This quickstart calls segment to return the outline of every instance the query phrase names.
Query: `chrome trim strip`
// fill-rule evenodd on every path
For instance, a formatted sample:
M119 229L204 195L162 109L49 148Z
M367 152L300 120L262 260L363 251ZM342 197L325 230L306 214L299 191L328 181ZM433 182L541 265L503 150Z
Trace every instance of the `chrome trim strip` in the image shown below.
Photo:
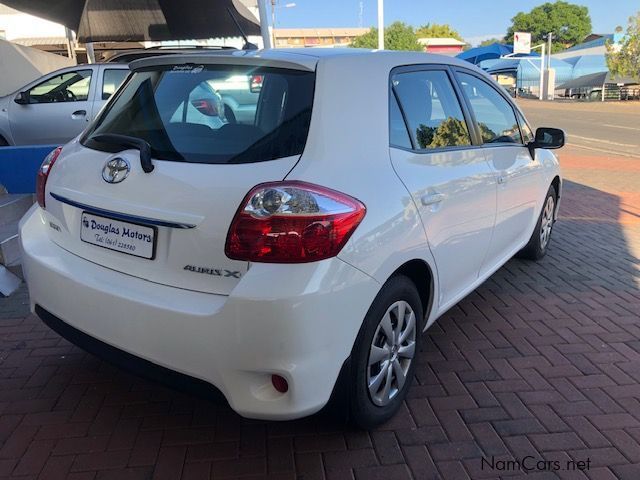
M191 229L197 226L192 224L179 223L149 218L130 215L116 212L95 207L77 202L57 194L50 192L50 195L55 199L63 203L70 205L88 212L113 218L119 220L145 224L149 225L158 226L181 229Z

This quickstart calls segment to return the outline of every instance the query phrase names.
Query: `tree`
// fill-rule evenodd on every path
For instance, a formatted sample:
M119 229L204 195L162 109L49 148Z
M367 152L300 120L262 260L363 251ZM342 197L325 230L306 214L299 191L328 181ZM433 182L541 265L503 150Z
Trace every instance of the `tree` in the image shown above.
M549 32L553 32L553 52L559 51L579 43L590 33L592 28L590 15L587 7L573 4L563 1L552 3L548 2L534 8L528 13L520 12L514 17L505 37L507 43L513 43L514 32L528 32L532 34L532 43L537 44L543 42Z
M470 144L470 139L466 124L460 120L453 117L449 117L436 127L431 127L424 124L419 124L416 134L416 138L420 149L445 147L455 145L466 145Z
M625 35L620 45L615 45L611 42L607 42L606 48L607 50L606 56L608 68L613 75L618 76L629 76L640 81L640 10L636 15L629 18L627 30ZM622 27L618 27L615 32L622 33Z
M495 43L504 43L504 39L494 38L489 38L491 39L487 39L481 42L479 46L481 46L482 47L491 45Z
M455 30L450 27L450 25L446 24L427 23L417 29L415 33L417 38L452 38L456 39L460 41L464 41L461 35Z
M395 22L385 28L385 49L394 50L422 51L423 47L418 42L413 27L402 22ZM378 28L371 28L368 32L354 39L350 46L354 48L361 48L374 49L378 48Z

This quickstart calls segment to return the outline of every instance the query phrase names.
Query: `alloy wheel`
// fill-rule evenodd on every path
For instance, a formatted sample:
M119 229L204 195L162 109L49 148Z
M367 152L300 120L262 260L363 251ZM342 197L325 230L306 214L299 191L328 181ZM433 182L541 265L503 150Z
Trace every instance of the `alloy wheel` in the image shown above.
M555 206L555 201L553 196L549 196L545 204L542 215L540 229L540 247L543 251L549 242L553 225L554 210Z
M367 370L367 385L370 397L374 404L378 406L385 406L391 402L402 389L407 379L408 372L415 354L416 338L416 315L408 302L401 300L395 302L389 307L379 323L374 334L369 354Z

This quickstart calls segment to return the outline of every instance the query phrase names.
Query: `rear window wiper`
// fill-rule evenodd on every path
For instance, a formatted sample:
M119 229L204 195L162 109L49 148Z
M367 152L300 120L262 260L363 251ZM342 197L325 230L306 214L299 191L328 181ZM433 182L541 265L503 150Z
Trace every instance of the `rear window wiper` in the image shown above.
M130 136L118 134L98 134L90 137L88 140L92 140L101 143L109 144L123 147L123 149L130 148L134 148L139 150L141 167L145 173L150 173L155 169L151 159L151 147L149 143L142 139Z

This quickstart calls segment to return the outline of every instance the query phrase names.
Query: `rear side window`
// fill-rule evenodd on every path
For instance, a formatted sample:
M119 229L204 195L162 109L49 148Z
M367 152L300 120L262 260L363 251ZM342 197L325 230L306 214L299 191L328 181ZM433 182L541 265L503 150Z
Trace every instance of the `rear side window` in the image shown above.
M457 97L446 72L438 70L428 70L395 74L392 77L392 86L396 93L408 124L411 136L416 149L425 150L439 148L467 146L471 144L469 132Z
M486 82L472 75L464 73L458 73L459 80L475 115L476 121L480 129L483 143L487 144L498 143L512 143L523 144L522 138L515 115L514 110L504 97Z
M95 124L83 137L82 142L87 147L111 152L118 149L112 145L102 144L90 138L95 134L121 134L143 139L150 144L154 159L216 164L261 162L302 153L308 133L314 92L315 74L311 72L260 67L213 65L209 66L178 66L134 73Z
M390 145L392 146L410 149L412 148L411 141L400 108L393 92L390 92L390 110L389 127Z
M130 73L129 70L123 69L105 69L103 74L102 95L102 100L108 100L110 97L117 89L122 83L128 74Z

